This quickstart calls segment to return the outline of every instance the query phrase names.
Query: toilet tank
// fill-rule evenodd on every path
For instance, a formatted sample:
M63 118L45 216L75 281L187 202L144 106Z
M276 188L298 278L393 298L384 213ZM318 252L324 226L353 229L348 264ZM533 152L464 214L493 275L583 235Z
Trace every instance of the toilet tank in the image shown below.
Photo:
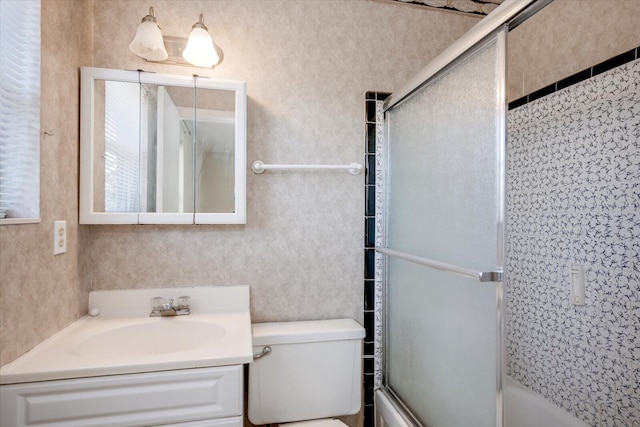
M271 347L271 353L249 364L248 407L249 420L254 424L271 424L331 417L357 413L361 405L361 386L362 340L365 335L364 329L352 319L265 323L252 325L254 355L262 352L265 346Z

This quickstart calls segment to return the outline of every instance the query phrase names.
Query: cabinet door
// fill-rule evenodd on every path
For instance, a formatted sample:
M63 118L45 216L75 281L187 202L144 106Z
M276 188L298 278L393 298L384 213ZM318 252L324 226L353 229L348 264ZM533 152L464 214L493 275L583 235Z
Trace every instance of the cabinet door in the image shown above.
M246 218L246 83L238 81L88 67L82 67L81 82L80 190L79 221L83 224L245 224Z
M173 425L186 422L242 415L242 366L194 369L53 381L0 386L0 425L15 427L31 426L48 427L126 427L160 425ZM193 424L193 426L207 426L210 424Z

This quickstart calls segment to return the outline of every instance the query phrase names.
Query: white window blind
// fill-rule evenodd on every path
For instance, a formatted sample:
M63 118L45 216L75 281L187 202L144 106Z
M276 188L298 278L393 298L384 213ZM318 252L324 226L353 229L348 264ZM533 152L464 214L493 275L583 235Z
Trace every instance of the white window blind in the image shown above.
M140 136L139 132L140 112L139 107L140 85L136 83L127 83L106 81L105 112L105 212L139 212L140 156Z
M0 0L0 189L0 218L39 218L39 192L40 170L39 162L40 142L40 45L41 41L40 24L40 0Z

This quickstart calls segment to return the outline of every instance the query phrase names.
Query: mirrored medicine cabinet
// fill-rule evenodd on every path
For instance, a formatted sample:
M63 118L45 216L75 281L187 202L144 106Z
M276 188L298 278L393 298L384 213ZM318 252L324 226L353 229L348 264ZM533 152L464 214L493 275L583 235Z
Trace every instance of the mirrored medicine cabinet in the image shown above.
M145 72L83 67L81 73L80 209L80 224L242 224L246 222L246 83L195 76L178 76Z

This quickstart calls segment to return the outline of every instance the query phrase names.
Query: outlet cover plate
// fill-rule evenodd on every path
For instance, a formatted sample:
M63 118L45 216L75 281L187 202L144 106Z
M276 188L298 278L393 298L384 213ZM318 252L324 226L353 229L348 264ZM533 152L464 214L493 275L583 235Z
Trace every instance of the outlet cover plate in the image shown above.
M62 254L66 252L67 243L66 238L66 221L62 220L58 221L54 221L53 246L53 254L56 255Z

